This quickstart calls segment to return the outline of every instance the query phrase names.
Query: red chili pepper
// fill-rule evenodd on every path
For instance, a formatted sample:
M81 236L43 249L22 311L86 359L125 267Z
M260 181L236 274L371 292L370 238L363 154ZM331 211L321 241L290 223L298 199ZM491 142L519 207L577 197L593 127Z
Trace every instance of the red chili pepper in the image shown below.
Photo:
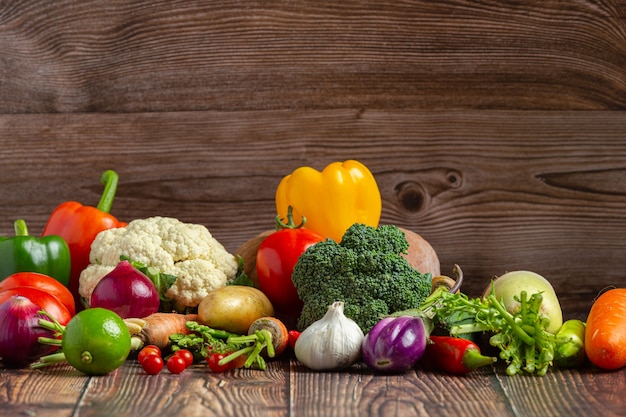
M473 342L463 338L448 336L436 336L430 335L430 341L427 343L425 351L420 361L424 367L448 372L455 374L466 374L482 366L493 364L498 359L495 357L485 356L481 354L480 348Z
M80 274L89 264L89 257L91 245L97 234L101 231L112 228L123 227L128 224L120 221L109 213L117 190L118 176L113 170L107 170L102 174L100 181L105 187L97 207L86 206L74 201L68 201L58 205L51 214L41 236L57 235L62 237L68 245L70 251L71 267L69 289L74 297L77 311L82 310L78 291Z

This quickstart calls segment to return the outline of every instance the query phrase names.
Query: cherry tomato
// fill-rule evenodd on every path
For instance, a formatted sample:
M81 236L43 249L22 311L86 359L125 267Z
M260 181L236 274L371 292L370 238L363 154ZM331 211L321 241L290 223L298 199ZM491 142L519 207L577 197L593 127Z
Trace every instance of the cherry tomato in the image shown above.
M285 228L273 233L264 239L259 246L256 259L256 267L260 289L264 292L278 312L290 314L298 314L302 307L302 302L299 298L291 278L295 264L300 256L307 248L325 239L321 235L311 230L301 227Z
M32 287L19 286L0 291L0 304L11 298L14 295L20 295L26 297L33 303L40 307L59 322L62 325L66 325L72 317L70 313L63 303L54 296L42 290Z
M186 349L180 349L175 352L174 355L180 357L185 361L186 367L188 367L192 365L194 360L193 353L190 351Z
M153 355L161 357L161 351L159 347L154 345L146 345L146 346L142 348L138 354L137 358L139 363L142 364L145 359L149 356L153 356Z
M44 274L33 272L19 272L10 275L0 282L0 291L2 291L16 287L34 287L54 296L67 308L71 316L74 316L76 312L74 299L69 289L56 279L50 276Z
M173 355L166 361L166 366L169 372L173 374L179 374L183 372L187 367L185 360L182 356Z
M235 369L244 367L247 357L244 353L236 358L229 362L231 365L231 369Z
M296 342L299 337L301 332L300 332L296 330L292 330L288 331L288 344L292 350L293 348L294 350L295 344Z
M214 353L207 357L207 363L210 370L215 373L220 373L224 372L233 368L233 364L232 362L222 365L218 364L220 360L229 355L222 353Z
M163 368L164 364L163 359L159 355L151 354L153 355L146 356L141 364L142 367L145 372L150 375L155 375L161 372Z

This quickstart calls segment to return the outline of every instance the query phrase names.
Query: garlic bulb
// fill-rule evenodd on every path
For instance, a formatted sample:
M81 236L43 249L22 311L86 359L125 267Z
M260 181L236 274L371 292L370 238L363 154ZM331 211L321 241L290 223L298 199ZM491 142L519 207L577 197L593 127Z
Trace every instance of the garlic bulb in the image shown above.
M355 322L344 315L344 302L338 301L330 305L323 318L313 323L302 332L296 342L294 349L296 358L307 367L314 370L330 370L346 368L355 363L360 357L361 347L364 337L362 330Z

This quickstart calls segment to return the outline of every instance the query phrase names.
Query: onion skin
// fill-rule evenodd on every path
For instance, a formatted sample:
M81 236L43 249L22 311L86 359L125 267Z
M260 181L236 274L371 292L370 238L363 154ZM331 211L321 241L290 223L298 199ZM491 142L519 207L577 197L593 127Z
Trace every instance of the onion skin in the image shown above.
M10 368L23 368L43 356L54 351L57 347L37 342L39 337L51 338L55 337L53 332L38 325L40 319L49 320L45 315L37 313L42 309L27 298L19 295L15 295L0 305L0 357L3 364Z
M388 373L400 373L411 369L424 353L428 335L421 317L405 316L387 317L378 322L366 335L362 345L362 357L367 366L377 371Z
M158 292L153 282L144 274L132 266L129 261L125 260L118 263L114 270L113 270L100 280L94 289L90 301L90 308L99 307L111 310L118 314L122 319L131 318L139 318L146 317L158 311L160 304L160 300Z

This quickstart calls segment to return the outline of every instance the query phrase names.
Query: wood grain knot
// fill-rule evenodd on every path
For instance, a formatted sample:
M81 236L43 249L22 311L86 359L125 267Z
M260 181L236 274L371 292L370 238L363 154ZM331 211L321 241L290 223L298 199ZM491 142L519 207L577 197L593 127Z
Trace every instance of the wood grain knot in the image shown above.
M458 170L437 168L420 171L417 179L406 180L398 183L394 188L396 197L401 207L408 212L417 212L424 209L429 204L432 197L451 189L459 188L462 184L462 175Z
M412 212L416 212L422 209L425 204L425 199L429 198L428 194L422 185L415 181L403 181L395 187L396 196L401 206L406 210Z

